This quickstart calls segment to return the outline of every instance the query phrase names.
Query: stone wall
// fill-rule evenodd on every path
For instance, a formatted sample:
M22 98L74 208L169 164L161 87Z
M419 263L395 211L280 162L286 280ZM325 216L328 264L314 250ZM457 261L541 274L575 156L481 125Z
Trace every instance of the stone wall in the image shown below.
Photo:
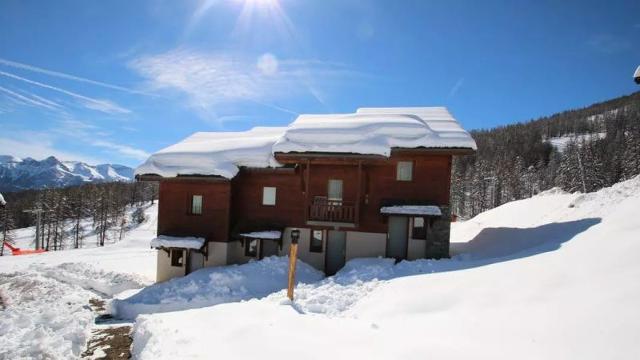
M438 259L443 258L449 258L450 234L450 230L451 216L449 207L445 206L440 207L442 213L441 217L434 220L430 228L428 235L429 243L427 246L426 257Z

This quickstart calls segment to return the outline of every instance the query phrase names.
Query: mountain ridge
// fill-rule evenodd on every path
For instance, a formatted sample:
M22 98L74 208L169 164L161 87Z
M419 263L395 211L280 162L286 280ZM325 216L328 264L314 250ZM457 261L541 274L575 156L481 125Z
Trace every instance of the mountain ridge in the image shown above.
M28 157L23 159L10 155L0 155L0 192L9 192L33 189L54 188L78 185L86 183L121 181L133 181L133 169L124 165L114 164L104 164L92 165L79 161L61 161L54 156L50 156L42 160L38 160Z

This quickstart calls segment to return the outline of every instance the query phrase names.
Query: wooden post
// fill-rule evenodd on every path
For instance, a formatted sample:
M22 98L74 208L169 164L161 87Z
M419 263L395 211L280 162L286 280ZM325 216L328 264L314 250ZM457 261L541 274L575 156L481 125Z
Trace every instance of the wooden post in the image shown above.
M305 168L306 168L305 179L305 203L304 216L305 216L304 220L305 222L309 220L310 194L309 195L310 185L309 183L310 179L310 163L309 159L306 159Z
M362 162L360 159L358 162L357 178L358 180L357 188L357 192L355 208L355 220L356 226L359 226L360 209L361 197L362 189L361 191L362 183Z
M300 232L297 228L291 231L291 243L289 255L289 265L288 282L287 297L293 302L294 294L295 277L297 254L298 241Z

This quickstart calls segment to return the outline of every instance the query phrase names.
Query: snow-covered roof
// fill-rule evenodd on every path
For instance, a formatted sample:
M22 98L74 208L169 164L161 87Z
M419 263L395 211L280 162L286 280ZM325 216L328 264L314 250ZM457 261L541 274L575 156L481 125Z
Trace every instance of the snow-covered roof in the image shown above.
M0 192L0 204L1 206L5 206L6 204L6 202L4 198Z
M236 175L240 166L261 168L282 166L274 159L271 149L274 142L281 137L285 129L281 127L258 127L242 132L198 132L178 143L161 150L154 154L143 164L136 169L135 175L155 174L165 177L174 177L178 175L216 175L231 179Z
M280 239L281 237L281 231L275 230L272 230L268 231L259 231L239 234L240 236L249 238L262 239Z
M429 206L419 205L399 205L395 206L385 206L380 209L380 213L390 215L412 215L435 216L441 216L442 212L438 206L434 206L428 205Z
M420 107L418 108L362 108L351 114L301 115L288 127L283 136L273 147L274 153L305 152L372 154L390 156L392 148L457 148L476 149L476 145L470 134L463 129L445 107Z
M639 65L634 74L634 78L640 78L640 67Z
M407 148L476 149L475 141L470 136L444 107L417 107L413 108L362 108L351 114L301 115L287 127L258 127L242 132L198 132L178 143L155 153L135 171L136 175L156 174L165 177L174 177L180 175L215 175L230 179L236 175L240 167L250 167L261 168L282 166L274 158L274 153L307 152L368 154L390 156L392 148Z
M150 247L155 248L177 248L196 249L201 249L205 242L205 238L195 237L175 237L171 236L159 235L151 241Z

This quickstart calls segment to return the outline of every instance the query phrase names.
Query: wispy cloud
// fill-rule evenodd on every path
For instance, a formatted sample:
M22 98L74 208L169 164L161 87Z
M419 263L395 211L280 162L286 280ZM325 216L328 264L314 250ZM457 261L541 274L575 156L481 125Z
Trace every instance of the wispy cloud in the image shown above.
M10 67L29 71L51 76L60 78L89 84L111 89L134 94L146 94L146 93L133 89L121 86L94 80L65 73L42 68L1 58L0 59L0 64Z
M13 97L20 100L24 105L39 107L44 108L50 110L58 110L62 108L60 105L52 101L45 99L34 94L31 94L31 97L24 95L1 86L0 87L0 91Z
M135 148L129 145L121 144L108 138L110 133L105 132L99 127L91 123L73 118L67 118L59 121L56 127L52 132L65 138L84 143L90 146L96 147L108 150L124 157L137 160L143 160L149 157L149 153L141 149ZM102 138L97 139L98 135Z
M150 154L144 150L135 148L127 145L119 144L114 142L102 140L95 140L91 142L91 145L108 149L115 151L120 154L126 157L138 160L144 160L150 156Z
M37 159L43 159L50 156L54 156L59 159L64 160L76 160L85 162L91 164L97 164L107 162L103 159L98 157L88 156L85 154L60 150L56 144L56 138L52 134L45 132L21 131L7 134L5 131L0 136L0 149L3 149L3 154L12 155L23 158L30 157Z
M109 114L126 114L131 113L131 111L118 105L110 100L93 98L60 88L33 80L18 76L14 74L3 71L0 71L0 75L34 85L68 95L78 100L87 108Z
M186 95L189 105L206 113L214 113L217 104L241 101L250 101L295 115L296 111L269 104L275 100L305 94L312 96L323 103L319 88L332 82L349 81L359 74L340 64L315 60L281 59L272 54L264 54L256 58L222 53L208 53L186 48L178 48L164 53L143 56L130 61L129 66L148 81L148 85L153 91L164 90L173 90Z
M588 39L587 44L595 50L600 52L609 54L616 53L627 50L632 48L632 44L628 40L609 34L599 34L595 35Z
M450 98L454 97L463 85L465 80L464 78L460 78L449 91L449 98Z

